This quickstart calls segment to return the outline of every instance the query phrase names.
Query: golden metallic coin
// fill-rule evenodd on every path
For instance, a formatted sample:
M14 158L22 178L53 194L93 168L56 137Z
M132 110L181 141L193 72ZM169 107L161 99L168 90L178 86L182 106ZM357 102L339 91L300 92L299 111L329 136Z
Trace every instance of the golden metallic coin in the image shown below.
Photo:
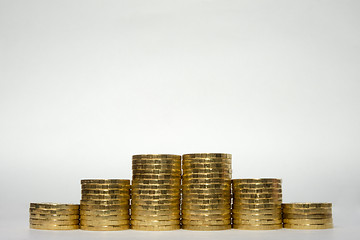
M180 224L178 225L171 225L155 226L151 226L137 225L133 225L132 224L131 229L135 230L144 231L167 231L176 230L180 229Z
M282 200L283 199L270 199L272 198L266 199L250 199L234 198L234 205L241 204L250 204L254 203L259 204L269 204L267 203L276 204L281 204Z
M211 193L207 194L203 193L195 193L191 194L189 193L185 194L184 192L183 197L184 200L201 199L229 199L231 196L230 192L228 193L220 193L222 194L215 193Z
M252 204L237 204L232 207L235 209L240 209L238 210L245 209L270 209L281 208L281 204L265 203L264 204L262 203L256 204L258 203L254 203Z
M171 215L180 214L180 209L170 210L147 210L131 209L131 215L160 215L158 216L165 215Z
M31 224L46 225L72 225L79 224L79 219L71 220L53 220L45 219L47 220L41 219L31 219L29 220Z
M244 194L234 194L234 197L238 198L247 199L280 199L282 198L282 194L276 193L256 193L250 194L246 193Z
M230 206L228 205L188 205L184 206L182 205L181 209L184 210L209 210L207 211L215 210L230 209Z
M130 189L126 189L112 190L89 190L85 189L80 192L84 195L122 195L128 195L130 191Z
M181 179L181 174L177 173L175 174L134 174L132 175L133 179L133 181L140 180L177 180Z
M160 205L180 205L180 199L170 200L143 200L137 199L132 202L135 205L153 205L151 206Z
M60 220L64 220L79 219L79 214L68 215L50 214L30 214L30 218L33 219L40 219L47 220L47 219L51 220L55 219Z
M225 167L230 168L231 168L232 164L232 160L230 159L223 159L219 158L207 159L205 158L201 159L197 158L199 159L188 159L183 161L182 169L189 168L190 168L191 165L196 164L202 165L205 164L220 164Z
M186 213L182 215L183 220L200 220L204 221L215 220L230 220L231 217L229 213L225 214L198 214L200 215L194 214L188 214Z
M130 224L130 219L118 220L120 219L115 220L101 219L90 219L92 220L85 219L81 219L81 225L88 225L97 226L101 226L106 225L104 226L111 225L125 225Z
M79 204L67 204L49 203L30 203L30 208L39 209L45 209L58 210L56 209L65 210L74 210L79 209Z
M331 218L325 218L323 219L284 219L283 221L284 223L295 224L328 224L333 222L333 219Z
M279 219L233 219L233 224L245 224L249 225L254 224L254 225L267 224L282 224L282 220L281 218Z
M283 228L282 224L273 224L255 225L237 224L233 224L233 228L235 229L246 230L274 230L281 229Z
M321 208L330 208L332 207L332 203L286 203L282 204L282 206L284 209L287 208L304 209Z
M153 211L158 210L173 210L180 209L180 206L178 205L134 205L136 204L132 205L131 206L132 211L134 209L146 211L147 210Z
M129 213L129 209L125 208L119 208L117 209L82 209L80 211L80 215L118 215L127 214Z
M222 178L230 180L232 174L230 173L193 173L191 174L183 174L183 179L193 179L198 178L203 179L218 178Z
M152 185L138 184L134 184L132 187L133 190L141 189L158 190L156 189L165 190L169 189L172 190L178 190L182 187L178 186L170 185L161 184L163 185Z
M80 209L81 211L86 210L117 210L121 210L121 209L125 211L129 209L130 207L129 203L127 206L126 204L122 205L90 205L86 205L84 204L80 206Z
M332 218L332 214L285 214L287 213L283 214L283 218L286 219L317 219Z
M122 200L122 202L126 202L129 201L130 197L130 193L129 192L127 196L115 195L92 195L88 194L86 195L82 195L82 200L91 200L95 201L100 200Z
M333 224L331 223L327 223L329 224L303 224L305 225L299 224L284 224L284 228L291 229L308 230L325 229L329 229L333 228Z
M80 200L80 204L83 205L124 205L129 204L129 203L128 199L117 199L113 200Z
M183 218L182 222L183 224L190 225L221 225L230 224L231 222L231 220L230 219L218 220L184 220Z
M82 181L81 179L81 184L115 184L130 185L130 180L128 179L83 179Z
M282 182L282 180L281 179L271 178L259 178L255 179L233 179L232 182L234 184L246 184L251 183L249 184L258 183L266 183L266 184L270 183L281 184Z
M232 170L230 169L222 169L210 168L196 169L192 168L194 169L183 169L183 175L187 175L198 174L231 174L232 172Z
M125 230L130 229L130 225L126 225L128 224L124 225L112 225L104 226L106 225L100 226L82 225L80 225L80 229L82 230L95 231L114 231Z
M200 184L189 184L183 185L183 189L187 190L190 189L225 189L230 191L231 187L229 182L227 183L218 183Z
M174 220L140 220L132 219L131 221L131 225L136 225L151 226L155 226L160 225L158 226L171 225L176 225L180 224L180 219Z
M188 170L195 169L231 169L231 163L227 162L217 162L213 163L209 162L204 162L200 163L184 163L182 167L184 168L182 169L190 169Z
M132 160L132 166L137 165L172 165L176 166L181 165L181 161L174 159L134 159L136 160Z
M179 214L175 215L136 215L132 214L131 219L138 220L170 220L178 220L180 219L180 215Z
M72 230L79 229L79 225L68 225L62 226L56 225L52 226L48 225L47 226L36 224L30 224L30 228L32 229L43 230Z
M81 186L82 190L115 190L126 189L130 189L130 185L116 184L82 184Z
M214 230L215 231L220 230L224 230L231 229L231 225L230 224L226 225L188 225L184 224L183 226L182 224L182 229L186 230L201 231L210 231Z
M175 193L177 194L167 194L169 195L163 194L154 194L150 195L136 194L132 195L132 201L141 200L175 200L180 199L180 193Z
M169 174L175 176L182 174L181 173L181 169L132 169L133 174Z
M242 219L246 220L257 219L282 219L282 215L280 213L278 214L239 214L233 213L232 216L235 219Z
M170 170L175 169L179 171L181 171L181 166L180 162L175 164L174 163L168 164L143 164L135 163L137 164L132 164L132 169L142 169L147 170L145 169L151 170L160 169L164 170L166 169Z
M193 153L189 154L183 154L183 158L184 160L189 159L199 158L201 159L206 158L204 159L210 158L208 159L217 158L222 158L231 159L232 157L232 155L231 154L223 153Z
M76 214L74 215L79 214L79 209L55 209L57 210L49 209L31 208L30 207L29 212L32 214L58 214L56 215L62 214L69 215Z
M132 184L135 185L172 185L176 186L181 185L181 179L179 178L177 179L163 180L159 179L149 180L136 179L132 181Z
M231 210L229 209L214 209L210 210L206 209L192 210L186 209L182 209L182 214L185 215L207 215L216 214L214 215L221 214L230 214L231 212Z
M230 179L218 178L214 178L198 179L194 178L196 179L183 179L183 185L186 186L194 184L228 184L231 182Z
M257 189L272 189L276 190L278 189L282 189L282 188L281 184L274 184L268 183L270 184L261 183L255 184L256 183L252 184L237 184L239 185L233 184L233 188L234 190L239 189L237 190L246 189L250 190Z
M182 200L183 204L200 204L204 205L209 204L229 204L231 203L231 199L199 199L201 200L195 199L188 199L184 200L184 199Z
M97 214L92 215L88 214L87 215L83 214L85 215L80 215L80 219L83 220L128 220L130 219L130 215L129 214L117 215L95 215Z
M250 194L263 193L270 194L268 193L276 194L280 194L282 193L282 189L263 188L259 189L235 189L237 188L233 189L234 194L238 194L242 193L242 194L246 193Z
M283 208L283 212L287 214L331 214L332 212L332 208L313 208L305 209L287 208Z
M167 154L136 154L138 155L133 155L132 158L133 160L138 159L176 159L181 160L181 155Z
M281 208L265 209L242 209L234 208L236 209L232 209L233 214L245 214L249 215L264 214L281 214L282 212Z
M231 193L230 190L231 189L183 189L182 193L185 195L190 194L222 194L226 195Z
M155 194L153 195L160 194L180 194L180 189L157 189L153 190L145 189L133 189L132 191L132 195L139 194L150 195Z

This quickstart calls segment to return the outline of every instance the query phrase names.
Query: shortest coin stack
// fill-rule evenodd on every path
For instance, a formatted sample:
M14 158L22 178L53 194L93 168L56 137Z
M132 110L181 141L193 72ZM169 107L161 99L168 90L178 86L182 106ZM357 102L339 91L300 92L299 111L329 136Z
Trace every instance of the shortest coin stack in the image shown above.
M283 212L283 216L284 228L295 229L326 229L333 228L332 209L332 203L289 203L282 205Z
M79 229L79 204L68 204L46 203L30 203L30 228L34 229L49 230L68 230Z

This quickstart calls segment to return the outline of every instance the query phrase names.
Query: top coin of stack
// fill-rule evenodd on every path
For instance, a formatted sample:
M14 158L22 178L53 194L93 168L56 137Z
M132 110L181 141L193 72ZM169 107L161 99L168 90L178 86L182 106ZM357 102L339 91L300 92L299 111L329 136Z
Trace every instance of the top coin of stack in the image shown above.
M177 155L159 154L147 154L143 155L134 155L132 158L132 168L133 172L132 189L131 220L131 228L135 230L157 231L168 230L175 230L180 228L180 197L181 175L181 156Z
M68 204L46 203L30 203L30 228L34 229L49 230L71 230L79 228L79 204Z
M231 228L231 214L230 210L231 202L231 154L215 153L200 153L196 154L187 154L183 155L183 187L182 210L182 228L189 230L223 230Z
M283 211L283 216L284 228L297 229L326 229L333 228L332 209L332 203L288 203L282 205Z
M130 196L130 180L116 179L89 179L87 180L81 180L82 192L82 199L80 203L80 228L83 230L106 231L110 231L125 230L130 228L129 204Z
M282 228L281 204L282 200L281 179L264 178L260 179L236 179L232 180L233 192L233 207L232 211L233 223L233 227L237 229L256 230L265 230L278 229Z

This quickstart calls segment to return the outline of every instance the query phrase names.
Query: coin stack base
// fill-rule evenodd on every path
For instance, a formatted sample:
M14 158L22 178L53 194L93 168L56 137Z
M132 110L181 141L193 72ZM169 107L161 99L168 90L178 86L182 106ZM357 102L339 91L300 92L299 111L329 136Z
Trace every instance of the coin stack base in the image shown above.
M95 231L117 231L130 229L129 203L130 199L130 180L116 179L89 179L81 181L82 189L82 199L80 203L80 227L82 230Z
M332 209L332 203L289 203L287 204L282 204L283 216L284 228L292 229L307 230L324 229L328 229L333 228Z
M282 200L281 179L263 178L261 179L236 179L232 180L233 194L233 206L232 210L233 224L233 228L244 230L272 230L281 229L282 227L281 204Z
M143 155L134 155L132 158L132 169L133 173L132 190L131 219L131 229L142 231L168 231L180 229L180 200L181 178L181 156L177 155L159 154L147 154Z
M43 230L70 230L79 229L79 204L68 204L46 203L30 203L30 228L34 229Z
M201 153L198 154L185 154L183 157L183 164L182 219L182 229L197 231L213 231L231 229L231 213L230 209L231 203L231 154Z

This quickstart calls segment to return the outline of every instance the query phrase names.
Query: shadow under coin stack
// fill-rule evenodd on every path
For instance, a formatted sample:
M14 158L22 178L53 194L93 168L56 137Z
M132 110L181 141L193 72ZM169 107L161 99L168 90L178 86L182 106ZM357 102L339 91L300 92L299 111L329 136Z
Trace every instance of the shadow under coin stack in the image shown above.
M216 230L223 230L231 228L231 212L230 208L231 204L231 154L203 153L197 154L187 154L183 155L183 183L182 214L182 228L188 230L197 230L201 231Z
M181 176L181 156L177 155L157 154L149 154L145 155L133 155L132 160L133 177L132 184L131 224L131 228L135 230L154 231L163 231L180 229L180 198Z
M130 180L116 179L91 179L89 180L81 180L82 192L82 199L80 202L80 227L82 230L105 231L112 231L125 230L130 228L129 204L130 196Z
M79 229L79 204L67 204L45 203L30 203L30 228L34 229L49 230L68 230Z
M332 203L289 203L282 205L283 209L283 216L284 228L295 229L326 229L333 228L332 209Z
M281 208L282 198L281 179L268 179L236 179L232 180L233 194L233 206L232 210L233 224L233 228L247 230L273 230L282 228L282 221Z

